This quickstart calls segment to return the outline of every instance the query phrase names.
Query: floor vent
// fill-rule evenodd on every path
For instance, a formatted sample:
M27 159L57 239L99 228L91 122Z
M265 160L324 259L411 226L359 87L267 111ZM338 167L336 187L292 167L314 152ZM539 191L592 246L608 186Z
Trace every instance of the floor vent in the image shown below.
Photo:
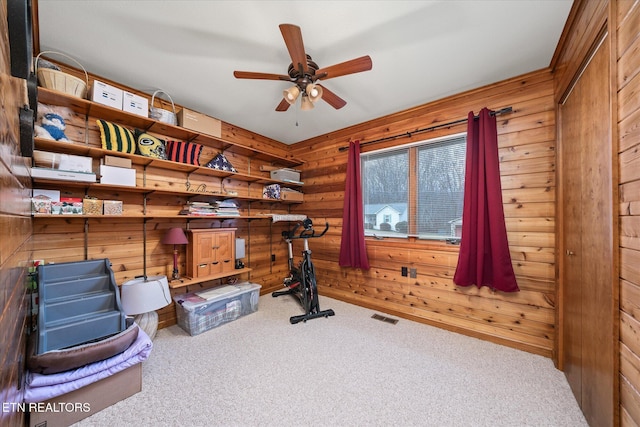
M394 325L398 323L398 319L395 319L384 316L377 314L375 314L371 317L374 319L389 323L394 324Z

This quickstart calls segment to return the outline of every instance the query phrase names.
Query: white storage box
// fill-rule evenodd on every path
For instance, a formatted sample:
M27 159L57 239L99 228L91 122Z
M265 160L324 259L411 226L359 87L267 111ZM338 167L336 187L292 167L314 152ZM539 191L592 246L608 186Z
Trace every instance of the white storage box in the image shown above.
M33 155L33 166L42 168L55 169L74 172L92 173L92 157L74 155L57 153L37 150L34 150Z
M89 182L96 182L96 174L92 173L79 172L67 171L56 169L45 168L35 167L31 167L31 178L38 178L70 181Z
M98 103L121 110L122 110L123 100L123 90L107 84L98 80L94 80L92 88L91 100Z
M271 171L270 174L271 178L276 180L293 182L297 183L300 182L300 172L294 169L282 168L284 169L279 169Z
M128 186L136 187L136 170L127 168L104 165L100 165L100 183L105 184Z
M148 115L148 111L149 107L148 103L148 99L143 97L127 91L123 91L123 97L122 110L128 112L145 117L149 116Z
M176 307L177 321L180 327L193 336L214 328L256 311L258 310L259 294L261 285L248 282L244 282L233 285L225 285L203 291L174 296Z

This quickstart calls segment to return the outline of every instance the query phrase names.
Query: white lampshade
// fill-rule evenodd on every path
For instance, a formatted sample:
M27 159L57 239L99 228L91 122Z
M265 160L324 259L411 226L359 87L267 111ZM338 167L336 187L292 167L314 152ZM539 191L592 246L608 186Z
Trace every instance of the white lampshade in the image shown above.
M166 306L171 303L170 293L166 276L152 276L147 278L138 278L128 281L121 285L121 301L124 312L128 315L134 315L154 311Z

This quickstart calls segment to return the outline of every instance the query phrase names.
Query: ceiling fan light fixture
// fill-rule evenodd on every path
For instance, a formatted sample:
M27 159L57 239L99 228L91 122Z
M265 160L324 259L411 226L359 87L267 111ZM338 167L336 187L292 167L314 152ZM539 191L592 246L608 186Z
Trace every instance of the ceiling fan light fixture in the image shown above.
M300 93L300 90L297 85L295 85L291 87L290 88L283 91L283 96L284 98L289 104L293 105L296 101Z
M306 111L310 110L314 108L313 102L309 99L309 96L305 95L303 95L301 101L301 110Z
M322 98L323 90L322 92L322 87L318 85L310 83L306 87L305 91L308 97L311 102L315 102L320 99Z

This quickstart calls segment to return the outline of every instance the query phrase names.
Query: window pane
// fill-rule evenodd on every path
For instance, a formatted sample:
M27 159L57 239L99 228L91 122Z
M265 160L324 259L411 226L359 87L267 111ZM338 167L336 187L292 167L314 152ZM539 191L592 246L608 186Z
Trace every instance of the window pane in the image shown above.
M407 220L409 186L408 179L408 149L404 149L369 155L365 154L361 155L361 170L364 211L365 235L378 235L383 236L406 237L408 228Z
M418 150L417 173L418 186L417 193L417 228L420 238L445 238L460 237L462 221L464 187L466 136L461 137L422 146Z

